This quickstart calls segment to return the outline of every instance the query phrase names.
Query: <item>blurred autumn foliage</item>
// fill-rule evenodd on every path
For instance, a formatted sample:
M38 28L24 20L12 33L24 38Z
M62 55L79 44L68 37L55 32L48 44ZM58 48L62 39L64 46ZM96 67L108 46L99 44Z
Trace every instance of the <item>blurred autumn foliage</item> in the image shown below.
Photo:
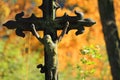
M74 12L76 10L84 13L86 19L87 18L91 18L97 22L96 24L91 27L87 28L85 28L85 32L82 34L78 36L75 35L75 30L69 32L67 36L66 34L58 47L59 57L59 64L60 80L108 80L112 80L112 77L110 73L110 68L106 53L105 45L100 20L98 9L97 0L67 0L64 7L62 9L58 9L56 13L58 17L59 16L62 16L65 12L70 15L75 15ZM15 31L13 30L9 30L2 26L3 23L11 19L14 19L15 15L20 12L22 11L26 12L24 17L29 17L33 12L37 17L42 17L42 11L37 7L42 4L42 0L0 0L0 63L0 80L9 80L10 77L11 79L12 80L41 80L39 79L43 80L44 76L44 75L40 74L38 69L37 71L36 66L36 65L40 63L43 63L43 54L44 56L43 48L42 44L38 42L36 38L32 36L33 35L28 32L26 32L27 36L25 38L21 38L15 35ZM115 10L117 25L120 26L120 14L119 16L120 11L119 6L120 8L120 4L119 0L114 0ZM42 36L42 32L39 32L41 36ZM68 76L71 74L73 76ZM58 31L59 35L60 31Z

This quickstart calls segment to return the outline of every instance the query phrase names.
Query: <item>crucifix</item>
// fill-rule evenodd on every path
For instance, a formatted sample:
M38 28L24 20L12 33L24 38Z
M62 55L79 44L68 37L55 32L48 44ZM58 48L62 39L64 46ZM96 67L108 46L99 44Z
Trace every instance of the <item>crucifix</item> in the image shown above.
M43 15L44 16L37 18L33 13L30 17L26 18L23 18L24 14L24 12L23 12L16 14L15 19L16 20L10 20L4 24L2 25L5 26L9 29L16 29L16 35L20 36L21 37L25 37L25 33L22 31L30 31L44 46L44 65L42 64L40 64L36 67L41 69L40 71L41 73L45 73L45 80L58 80L58 72L57 68L58 64L58 55L57 46L59 42L60 42L64 35L68 33L70 30L75 29L77 30L75 34L77 35L82 34L84 30L84 26L89 27L96 23L96 22L89 18L86 18L84 19L83 13L77 11L73 12L75 13L75 16L69 16L66 12L63 16L59 17L56 17L56 10L61 7L59 5L56 1L57 0L43 0L43 2L41 6L38 7L41 9L42 9ZM38 35L37 31L43 31L44 33L44 34L43 38ZM57 34L57 30L62 30L61 34L58 37Z

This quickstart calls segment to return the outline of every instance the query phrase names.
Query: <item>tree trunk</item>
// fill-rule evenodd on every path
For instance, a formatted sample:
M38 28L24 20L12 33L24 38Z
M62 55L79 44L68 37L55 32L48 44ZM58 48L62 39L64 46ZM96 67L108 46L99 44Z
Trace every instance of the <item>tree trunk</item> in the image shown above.
M114 11L113 0L98 0L99 11L101 19L101 21L103 29L104 36L106 45L107 52L109 60L110 65L111 67L111 71L113 78L113 80L120 80L120 46L118 32L116 24Z

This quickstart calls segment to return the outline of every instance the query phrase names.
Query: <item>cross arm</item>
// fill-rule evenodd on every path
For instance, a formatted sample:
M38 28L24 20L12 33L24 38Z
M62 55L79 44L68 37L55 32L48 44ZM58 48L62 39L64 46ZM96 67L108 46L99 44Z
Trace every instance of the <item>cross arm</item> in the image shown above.
M39 31L44 30L45 20L42 18L38 18L33 14L28 18L23 18L24 14L24 12L23 12L16 14L15 19L16 20L10 20L2 25L5 26L9 29L16 29L16 33L18 36L25 37L25 33L24 35L23 31L32 31L32 28L30 27L33 23L34 24L37 31Z
M59 30L63 30L65 25L67 21L69 22L69 26L67 30L67 34L70 30L75 29L77 29L76 35L78 35L82 33L83 33L84 29L84 26L89 27L96 23L96 22L91 19L88 18L84 19L83 17L83 13L75 11L76 16L70 16L65 13L62 17L56 17L55 20L51 21L47 21L46 19L42 18L38 18L33 14L32 13L31 17L27 18L23 18L24 14L24 12L23 12L16 14L15 19L16 20L11 20L7 22L4 24L2 25L5 26L9 29L16 29L16 33L18 36L25 37L25 33L24 35L23 31L28 31L32 32L33 28L29 26L31 26L33 23L35 26L36 31L42 31L40 30L45 31L47 29L46 26L53 26L49 28L53 29L54 26L54 29Z
M78 35L82 33L83 33L84 29L84 25L85 27L89 27L96 23L96 22L89 18L85 18L84 20L83 15L82 13L75 12L76 16L69 16L65 13L62 17L58 17L55 19L55 23L59 24L56 26L57 31L58 30L59 30L63 29L66 22L68 21L69 22L69 26L67 32L67 34L70 30L75 29L77 30L76 35Z

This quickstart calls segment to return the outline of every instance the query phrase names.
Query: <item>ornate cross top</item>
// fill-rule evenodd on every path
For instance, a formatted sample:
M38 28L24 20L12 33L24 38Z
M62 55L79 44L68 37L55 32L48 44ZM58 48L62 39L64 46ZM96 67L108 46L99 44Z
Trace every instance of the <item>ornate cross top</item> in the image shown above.
M43 13L43 17L39 18L37 17L33 14L32 13L31 17L27 18L23 18L24 14L24 12L23 12L16 14L15 19L16 20L11 20L4 24L3 25L7 27L9 29L16 29L16 34L19 36L23 37L26 35L22 32L25 31L31 31L31 27L30 29L31 24L35 24L37 32L38 31L42 31L40 30L44 31L45 34L49 34L53 37L53 41L55 39L54 36L56 35L52 35L54 30L55 32L53 33L56 33L57 30L62 30L65 25L65 22L69 21L70 24L67 32L71 30L72 29L77 29L78 31L77 30L76 35L81 34L84 30L84 26L89 27L93 25L94 23L95 25L95 21L92 20L88 18L84 19L83 13L75 11L76 16L70 16L65 13L62 17L56 17L56 11L59 7L60 9L60 7L57 2L54 1L56 0L43 0L43 2L42 6L38 7L41 9L42 9ZM47 30L47 28L49 29L51 30Z
M45 80L58 80L57 75L58 75L57 70L57 53L58 55L57 48L57 43L52 43L54 42L58 39L57 34L57 30L63 30L60 36L60 37L67 33L71 30L73 29L77 29L77 32L74 34L78 35L84 32L84 26L89 27L96 23L92 20L88 18L84 19L83 13L76 11L75 12L76 16L70 16L66 13L61 17L56 17L56 10L61 7L59 5L56 1L57 0L43 0L43 4L38 8L42 9L43 13L43 17L37 18L33 13L30 17L26 18L23 18L24 14L24 12L23 12L16 14L15 19L16 20L11 20L2 25L6 26L9 29L16 29L16 33L18 36L25 37L25 33L24 35L23 31L29 31L33 33L33 36L34 34L41 43L43 39L43 43L45 47L44 51L45 53L45 60L44 67L42 64L38 65L38 68L41 68L41 72L44 73L45 73ZM37 32L38 31L44 31L44 36L42 39ZM49 44L49 48L48 46Z

